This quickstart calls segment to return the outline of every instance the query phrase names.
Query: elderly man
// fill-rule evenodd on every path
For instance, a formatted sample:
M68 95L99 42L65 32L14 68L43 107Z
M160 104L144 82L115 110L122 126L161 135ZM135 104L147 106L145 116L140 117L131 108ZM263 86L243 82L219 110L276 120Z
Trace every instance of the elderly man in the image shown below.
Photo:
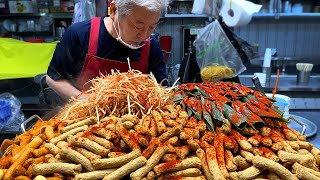
M76 23L69 27L58 44L56 48L47 72L47 84L61 96L64 98L80 96L82 90L88 89L88 81L102 73L110 73L112 68L124 72L128 71L128 58L130 61L131 68L146 73L152 72L155 76L158 83L167 78L162 52L159 42L151 35L159 22L160 16L168 5L167 0L113 0L110 5L110 17L94 18L90 21Z

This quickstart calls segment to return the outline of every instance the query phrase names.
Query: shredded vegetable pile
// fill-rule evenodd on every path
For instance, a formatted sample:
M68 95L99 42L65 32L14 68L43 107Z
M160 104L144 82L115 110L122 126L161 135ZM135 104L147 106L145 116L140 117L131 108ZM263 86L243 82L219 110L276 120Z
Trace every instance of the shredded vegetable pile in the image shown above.
M165 88L160 85L152 74L147 75L135 70L133 70L126 73L112 72L110 75L98 77L91 81L92 85L91 89L85 92L88 98L80 100L81 99L72 99L70 103L66 105L62 112L55 118L65 120L83 119L94 116L100 119L110 115L119 117L125 114L131 114L141 116L149 112L153 109L157 109L165 105L172 91L172 88Z

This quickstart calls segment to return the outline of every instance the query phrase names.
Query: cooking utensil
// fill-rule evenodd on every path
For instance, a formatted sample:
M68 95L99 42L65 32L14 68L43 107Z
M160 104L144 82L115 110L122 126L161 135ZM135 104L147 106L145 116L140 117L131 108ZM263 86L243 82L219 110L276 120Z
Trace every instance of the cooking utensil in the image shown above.
M274 97L277 91L279 79L280 71L280 69L277 70L276 84L272 92L272 99L274 99Z
M261 85L260 81L258 77L259 76L254 75L252 79L253 83L255 86L257 90L258 91L264 94L265 94L265 93L262 86Z
M229 7L230 9L229 8L228 13L232 18L234 15L234 11L232 9L232 0L230 0L230 4Z

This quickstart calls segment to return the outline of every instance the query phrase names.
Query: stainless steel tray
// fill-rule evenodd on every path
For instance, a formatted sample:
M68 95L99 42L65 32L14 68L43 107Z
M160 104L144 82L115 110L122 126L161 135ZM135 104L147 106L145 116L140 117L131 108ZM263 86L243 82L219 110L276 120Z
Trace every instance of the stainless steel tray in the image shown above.
M294 115L290 115L288 119L289 120L288 127L289 127L296 130L301 132L302 135L306 135L307 138L313 136L317 133L317 129L318 129L317 125L312 122L309 120L300 116Z

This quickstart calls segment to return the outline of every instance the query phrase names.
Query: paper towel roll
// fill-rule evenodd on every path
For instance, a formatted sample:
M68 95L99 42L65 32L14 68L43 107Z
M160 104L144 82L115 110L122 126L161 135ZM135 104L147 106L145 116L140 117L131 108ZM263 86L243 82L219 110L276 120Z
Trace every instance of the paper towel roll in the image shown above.
M259 12L262 6L263 5L258 5L248 1L242 0L232 0L232 2L231 7L234 12L234 16L230 16L228 12L230 8L230 0L223 0L223 4L220 13L220 15L223 19L227 26L231 27L242 26L246 25L251 21L253 13Z

